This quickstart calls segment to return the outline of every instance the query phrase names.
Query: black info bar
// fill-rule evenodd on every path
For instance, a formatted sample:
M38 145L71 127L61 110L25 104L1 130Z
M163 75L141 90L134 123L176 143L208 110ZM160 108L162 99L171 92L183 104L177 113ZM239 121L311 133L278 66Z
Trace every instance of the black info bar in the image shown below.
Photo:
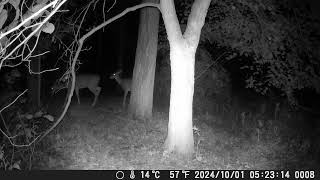
M254 179L254 180L267 179L281 180L290 179L319 179L320 175L319 170L48 170L43 170L39 171L4 171L0 172L0 179L14 179L27 178L40 179L45 180L49 178L52 179L63 178L78 179L76 178L89 180L98 179L103 179L107 180L111 179L120 180L142 180L173 179L181 180L210 179L224 179L228 180L241 179L247 180Z

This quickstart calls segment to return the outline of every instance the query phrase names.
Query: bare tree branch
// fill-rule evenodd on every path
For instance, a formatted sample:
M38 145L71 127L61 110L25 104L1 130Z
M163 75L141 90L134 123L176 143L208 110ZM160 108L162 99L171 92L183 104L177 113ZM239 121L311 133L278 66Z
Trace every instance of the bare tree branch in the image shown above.
M81 37L78 41L78 47L76 52L72 60L71 69L70 67L69 75L71 75L71 88L70 88L66 104L65 104L63 112L61 114L53 125L45 132L43 134L39 139L39 141L40 141L54 129L62 120L66 113L71 102L75 86L75 77L76 79L75 68L76 64L85 40L91 36L93 34L102 28L118 19L122 17L128 13L144 7L155 7L159 9L160 9L159 4L149 3L144 3L139 5L138 5L125 9L124 11L110 19L102 23Z

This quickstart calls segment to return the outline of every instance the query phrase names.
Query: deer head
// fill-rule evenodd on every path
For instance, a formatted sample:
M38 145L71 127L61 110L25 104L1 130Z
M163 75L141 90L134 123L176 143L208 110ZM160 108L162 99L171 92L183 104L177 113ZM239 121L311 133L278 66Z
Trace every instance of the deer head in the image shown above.
M117 79L115 78L120 77L120 75L122 72L122 70L119 70L117 71L110 76L109 79Z

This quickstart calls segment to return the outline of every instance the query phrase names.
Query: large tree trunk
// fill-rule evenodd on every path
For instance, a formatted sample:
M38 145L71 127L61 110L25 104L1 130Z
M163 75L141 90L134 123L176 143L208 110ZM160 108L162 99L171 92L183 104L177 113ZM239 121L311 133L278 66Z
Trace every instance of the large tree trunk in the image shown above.
M174 0L161 0L160 6L169 41L170 49L171 77L171 85L170 104L168 130L168 135L165 144L165 150L169 152L176 152L177 154L187 158L191 158L194 151L194 143L192 126L192 107L194 88L194 74L195 54L199 41L202 27L203 27L206 14L211 0L196 0L193 5L191 10L191 14L189 15L187 27L184 34L182 34L175 10L174 4Z
M166 140L165 147L169 152L176 151L181 154L189 156L193 153L194 149L194 144L192 126L192 108L194 88L194 71L195 53L191 50L187 48L176 47L171 47L170 57L171 63L171 83L170 104L169 117L168 132L168 136Z
M141 8L139 31L135 62L133 74L133 81L131 89L130 108L130 112L134 118L146 120L152 118L153 98L154 80L157 50L158 34L159 13L158 9L151 7L147 7L142 9ZM147 2L158 3L160 0L143 0L143 2Z

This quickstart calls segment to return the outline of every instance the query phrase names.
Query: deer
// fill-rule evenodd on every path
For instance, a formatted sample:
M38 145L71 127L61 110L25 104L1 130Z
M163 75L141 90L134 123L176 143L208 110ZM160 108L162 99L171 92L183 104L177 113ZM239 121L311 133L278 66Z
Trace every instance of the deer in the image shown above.
M120 70L116 72L112 74L112 75L108 78L113 79L120 85L124 92L123 103L122 102L122 107L125 108L126 100L126 98L128 94L128 92L131 92L132 80L131 78L121 78L120 75L122 72L122 70Z
M82 89L88 88L94 95L94 100L91 106L94 107L98 99L99 95L101 91L101 87L99 85L100 79L101 79L99 75L95 74L78 74L80 75L76 75L75 88L74 90L77 97L78 103L79 105L80 103L79 90ZM63 81L56 81L56 82L52 87L52 94L54 94L63 89L68 88L68 89L71 88L71 80L69 84L67 80Z

